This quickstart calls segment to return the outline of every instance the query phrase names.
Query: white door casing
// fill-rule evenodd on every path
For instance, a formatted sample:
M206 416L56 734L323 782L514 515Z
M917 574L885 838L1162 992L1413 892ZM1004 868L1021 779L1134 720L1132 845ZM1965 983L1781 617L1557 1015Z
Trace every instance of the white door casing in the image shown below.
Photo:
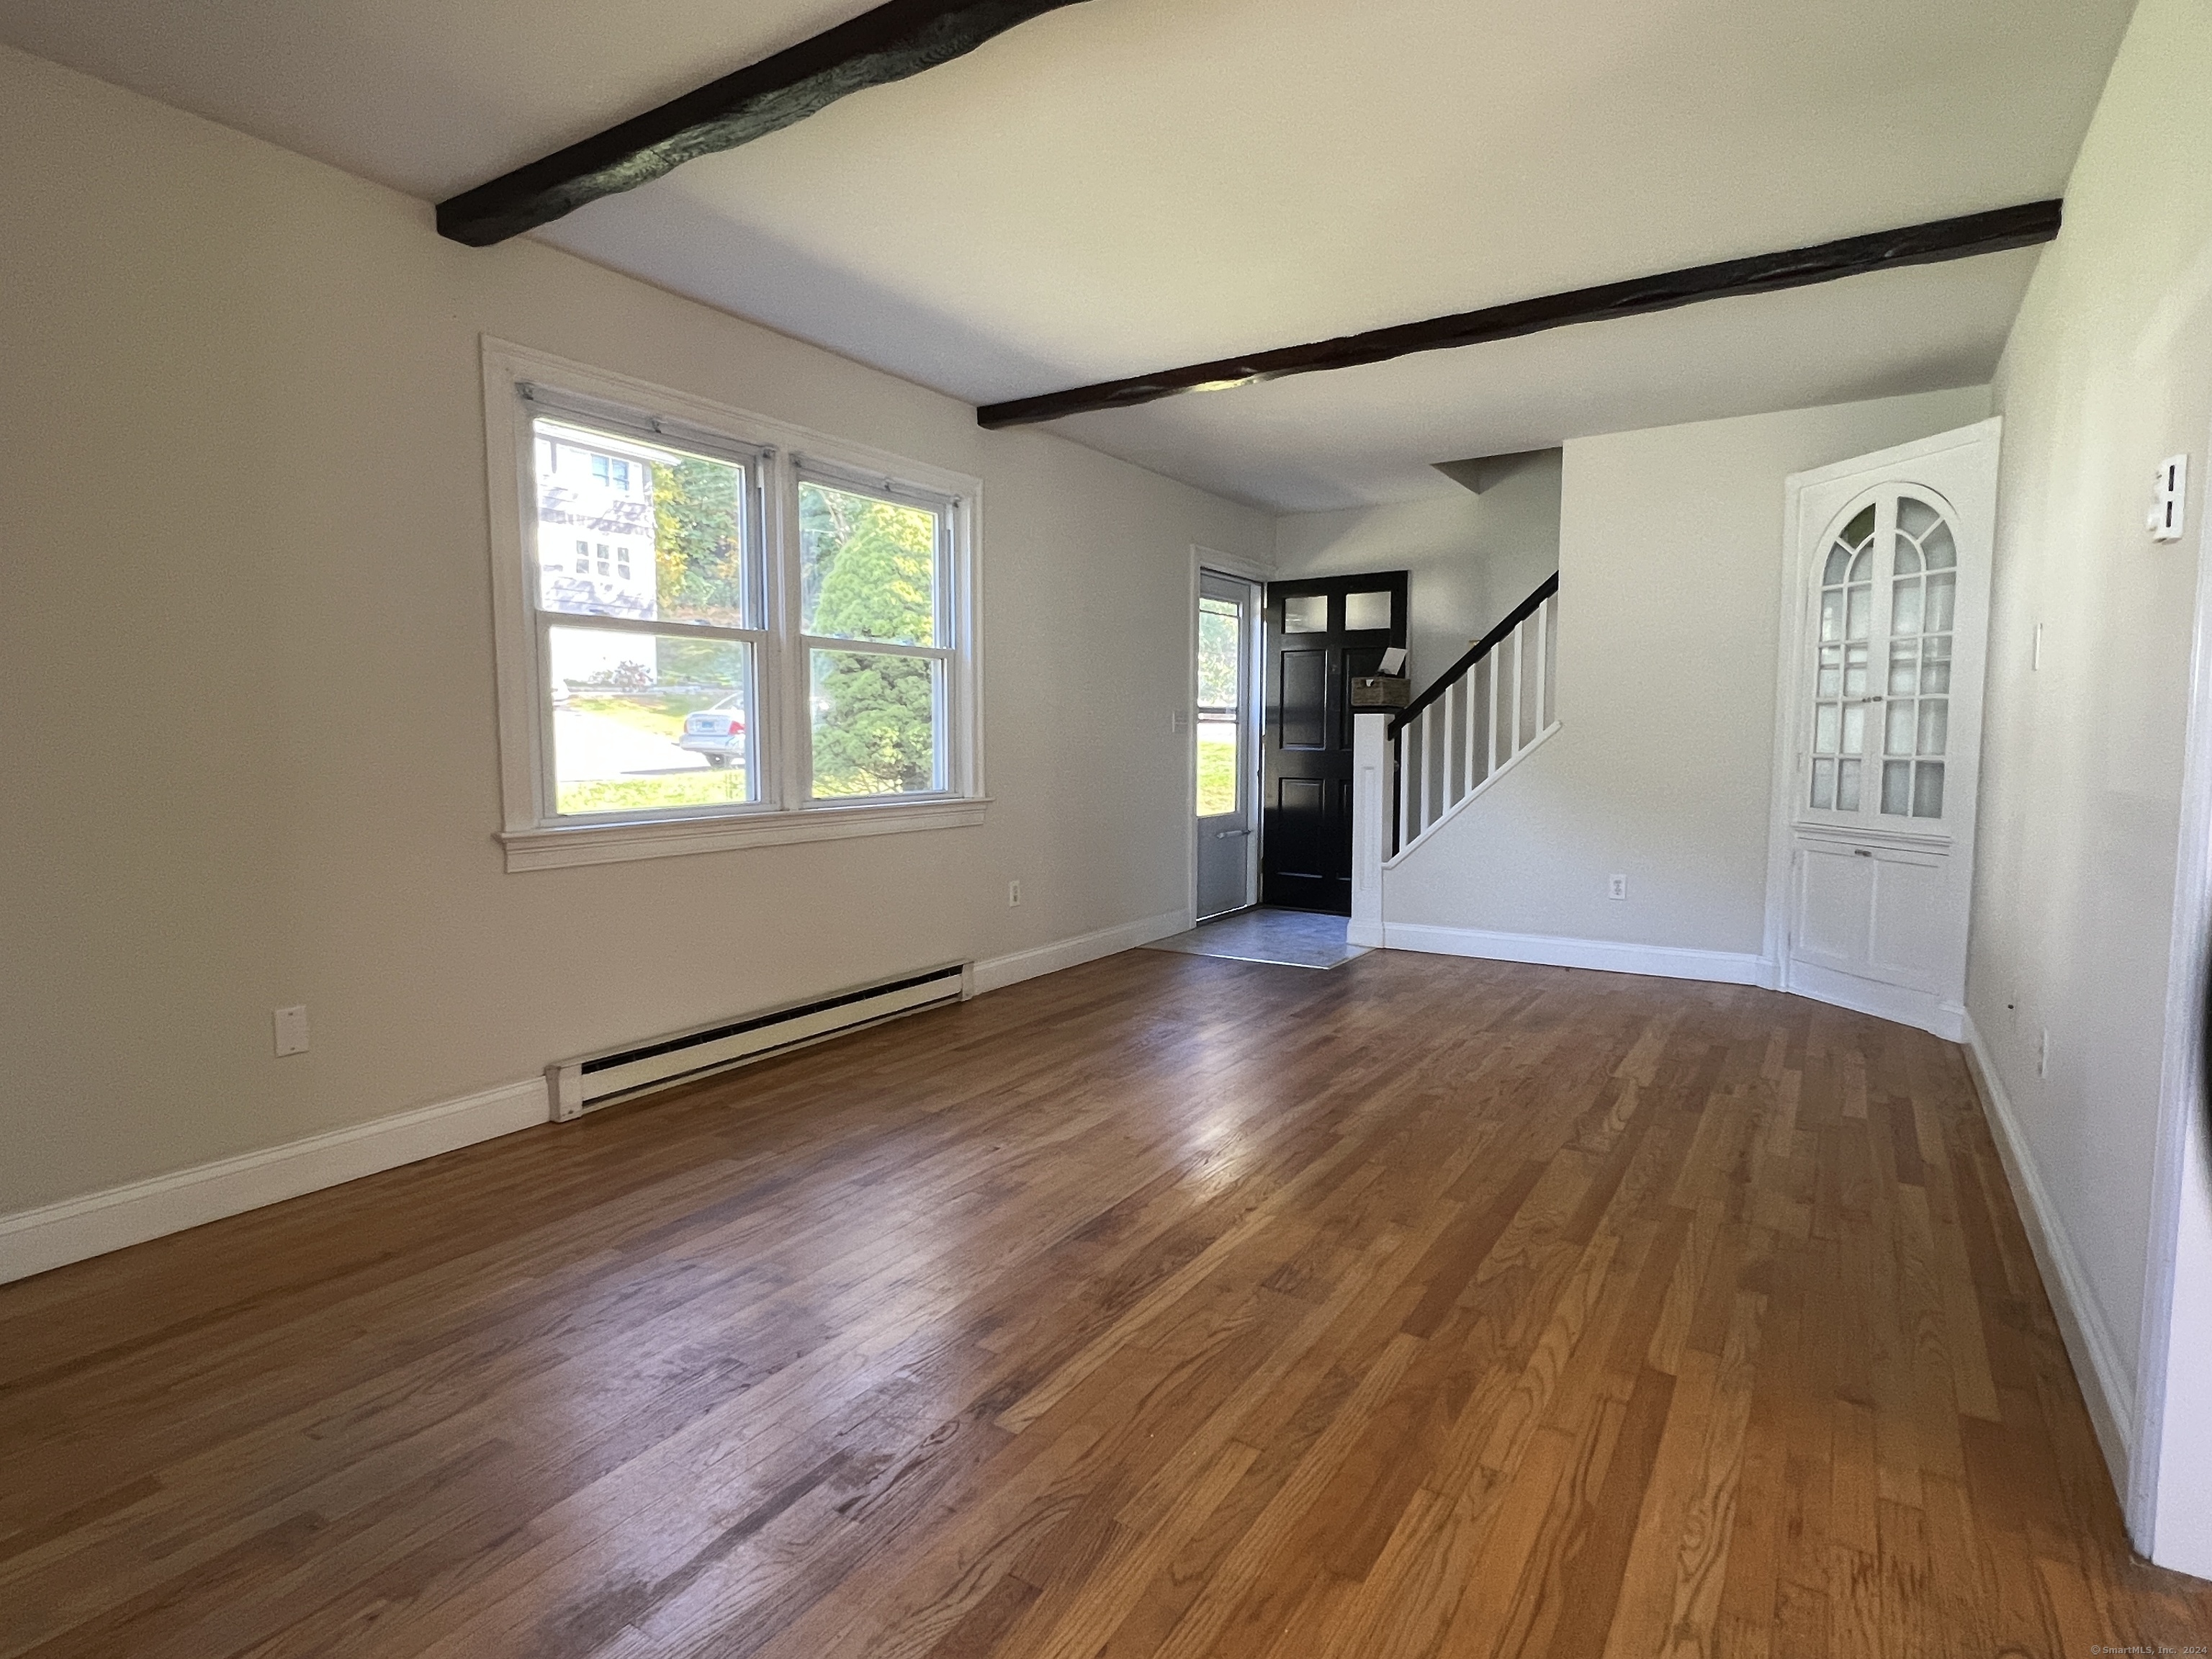
M1781 988L1926 1029L1954 1041L1961 1037L2000 422L1996 420L1790 477L1785 494L1785 565L1767 906L1767 951Z

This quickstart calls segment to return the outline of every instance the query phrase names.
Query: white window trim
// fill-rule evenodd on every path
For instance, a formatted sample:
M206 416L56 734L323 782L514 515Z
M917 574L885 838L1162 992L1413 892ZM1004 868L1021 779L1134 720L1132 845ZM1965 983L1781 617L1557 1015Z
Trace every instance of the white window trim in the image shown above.
M510 872L776 844L979 824L986 813L979 637L981 489L976 478L487 337L482 342L503 823L499 836ZM774 734L773 756L761 767L763 801L731 807L558 823L550 812L535 611L529 589L531 530L538 510L532 427L519 386L556 388L566 412L580 414L601 403L611 419L660 418L672 442L696 442L711 434L719 447L757 454L766 574L765 642L757 659L756 720ZM851 800L805 800L810 661L796 623L797 524L785 508L799 469L848 478L860 488L923 492L949 502L942 592L952 651L945 659L945 705L939 738L946 787L931 794Z

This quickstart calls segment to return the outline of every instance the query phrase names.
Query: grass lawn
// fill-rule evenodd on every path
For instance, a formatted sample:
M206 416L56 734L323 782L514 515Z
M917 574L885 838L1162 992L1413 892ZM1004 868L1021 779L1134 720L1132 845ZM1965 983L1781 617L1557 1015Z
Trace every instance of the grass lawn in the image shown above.
M693 693L608 696L572 696L569 708L583 712L606 716L636 728L674 740L682 734L685 715L710 705L717 697Z
M1197 757L1197 817L1224 816L1236 811L1237 794L1236 770L1237 745L1235 726L1202 722L1198 728Z
M746 776L742 767L665 776L562 781L558 786L557 811L563 815L624 810L648 810L739 802L746 799Z

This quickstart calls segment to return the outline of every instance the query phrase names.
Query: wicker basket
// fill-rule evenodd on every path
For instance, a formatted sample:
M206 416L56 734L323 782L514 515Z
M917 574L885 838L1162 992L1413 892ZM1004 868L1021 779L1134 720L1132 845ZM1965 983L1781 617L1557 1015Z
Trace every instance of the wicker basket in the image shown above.
M1351 678L1351 703L1355 709L1397 709L1406 708L1411 700L1410 679L1401 676L1355 676Z

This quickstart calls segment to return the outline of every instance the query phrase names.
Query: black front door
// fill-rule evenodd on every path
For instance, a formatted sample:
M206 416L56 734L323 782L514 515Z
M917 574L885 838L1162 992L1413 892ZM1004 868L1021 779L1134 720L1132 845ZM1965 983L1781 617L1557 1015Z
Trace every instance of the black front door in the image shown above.
M1385 649L1407 643L1407 572L1271 582L1266 601L1267 671L1262 746L1262 903L1349 915L1351 908L1352 719L1348 683L1351 677L1376 673Z

